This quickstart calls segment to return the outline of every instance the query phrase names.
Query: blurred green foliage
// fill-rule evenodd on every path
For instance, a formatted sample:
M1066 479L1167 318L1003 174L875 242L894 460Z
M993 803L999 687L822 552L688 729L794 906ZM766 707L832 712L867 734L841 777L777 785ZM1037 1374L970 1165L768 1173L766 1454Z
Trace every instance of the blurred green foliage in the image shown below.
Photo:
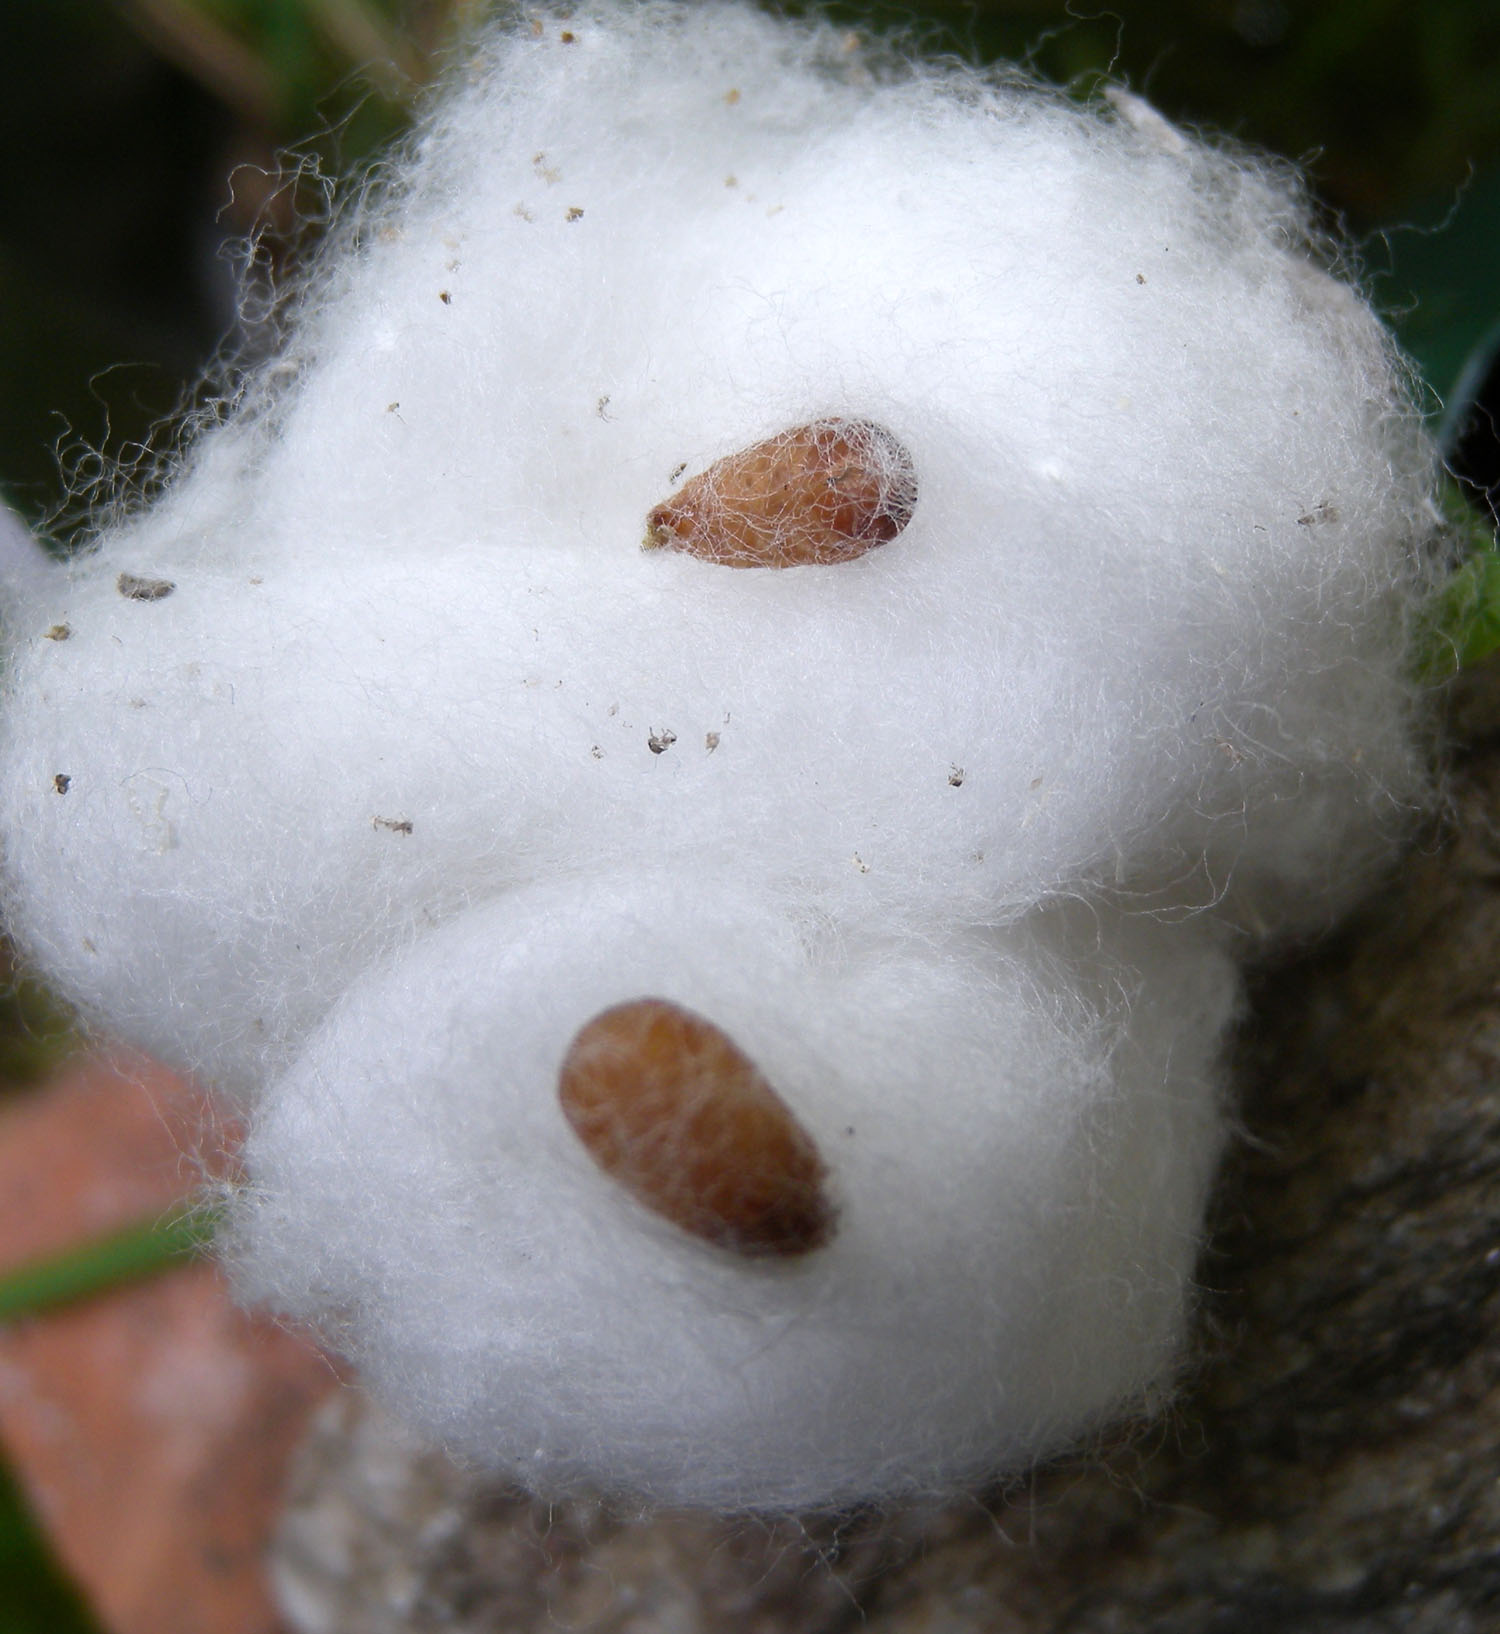
M1321 192L1358 232L1391 220L1430 193L1461 181L1471 163L1500 146L1500 10L1489 0L1121 0L1095 4L1026 0L866 5L855 2L828 8L852 23L908 21L935 41L982 60L1019 59L1062 83L1108 74L1124 79L1174 119L1215 128L1311 165Z
M397 105L426 74L422 35L435 7L416 8L389 0L125 0L120 9L150 41L197 78L249 123L294 134L315 128L329 91L357 65L381 95Z
M1440 593L1432 615L1434 636L1425 677L1437 681L1500 650L1500 551L1496 550L1492 532L1475 540L1473 552Z
M50 1560L34 1519L20 1491L5 1472L0 1469L0 1634L93 1634L95 1626L75 1588Z

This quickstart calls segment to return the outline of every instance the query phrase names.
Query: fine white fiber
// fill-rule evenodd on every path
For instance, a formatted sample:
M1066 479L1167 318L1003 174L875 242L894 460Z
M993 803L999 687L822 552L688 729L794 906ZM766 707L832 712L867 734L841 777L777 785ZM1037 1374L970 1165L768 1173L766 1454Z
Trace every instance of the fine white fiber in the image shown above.
M590 3L483 32L403 154L349 208L294 302L285 349L245 383L236 413L195 440L159 501L109 524L69 567L11 575L0 809L8 924L33 963L90 1018L203 1075L251 1125L227 1247L244 1295L317 1325L396 1408L461 1452L547 1493L586 1488L737 1509L939 1494L1018 1467L1157 1399L1181 1350L1205 1197L1224 1135L1221 1050L1240 1003L1239 960L1328 923L1387 865L1429 792L1412 635L1432 577L1434 462L1391 342L1323 245L1292 173L1178 132L1128 94L1093 101L727 4ZM596 1021L607 1039L597 1072L578 1052Z

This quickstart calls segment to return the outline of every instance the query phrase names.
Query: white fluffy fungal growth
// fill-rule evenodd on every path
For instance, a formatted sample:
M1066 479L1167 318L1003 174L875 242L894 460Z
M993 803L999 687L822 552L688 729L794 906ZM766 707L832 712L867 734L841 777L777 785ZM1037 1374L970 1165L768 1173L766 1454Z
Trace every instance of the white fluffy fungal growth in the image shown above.
M0 805L11 926L43 970L87 1011L242 1098L253 1119L234 1247L246 1293L322 1326L399 1408L468 1454L548 1491L590 1485L713 1505L795 1505L951 1489L1040 1455L1148 1396L1179 1347L1204 1195L1222 1138L1217 1057L1239 999L1232 948L1327 921L1389 856L1424 788L1407 649L1432 520L1430 460L1385 334L1356 293L1320 264L1296 182L1278 170L1186 140L1130 98L1087 108L1009 77L907 62L734 5L593 5L486 38L384 187L369 194L306 290L293 338L228 425L202 438L165 499L44 583L16 589ZM701 1019L774 1090L770 1110L816 1149L816 1231L761 1255L661 1198L749 1172L747 1124L710 1160L679 1125L603 1156L564 1115L558 1077L581 1028L612 1008L651 997Z

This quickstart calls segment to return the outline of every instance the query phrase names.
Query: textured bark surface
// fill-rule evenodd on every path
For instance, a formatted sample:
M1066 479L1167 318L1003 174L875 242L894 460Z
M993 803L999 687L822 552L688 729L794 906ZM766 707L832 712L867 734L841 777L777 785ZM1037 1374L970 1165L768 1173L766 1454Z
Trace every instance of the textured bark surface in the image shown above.
M1243 1130L1220 1185L1203 1279L1197 1363L1165 1420L984 1500L934 1512L767 1525L679 1517L631 1518L581 1506L546 1508L483 1485L345 1397L305 1447L276 1552L276 1575L291 1621L302 1631L692 1631L820 1634L856 1627L874 1634L1392 1634L1480 1634L1500 1627L1500 669L1467 677L1454 701L1454 734L1463 741L1447 832L1407 859L1396 882L1333 942L1260 983L1241 1055Z

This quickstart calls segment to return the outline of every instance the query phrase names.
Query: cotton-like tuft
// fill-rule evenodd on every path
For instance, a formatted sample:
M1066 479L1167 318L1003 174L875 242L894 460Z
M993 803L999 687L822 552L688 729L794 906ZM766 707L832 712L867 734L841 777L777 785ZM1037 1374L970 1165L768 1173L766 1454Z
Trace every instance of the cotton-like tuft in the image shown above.
M9 924L33 962L90 1017L200 1074L246 1112L251 1130L228 1246L243 1294L317 1326L397 1409L462 1453L545 1492L597 1489L725 1508L802 1506L945 1492L1015 1468L1156 1399L1181 1350L1205 1196L1223 1140L1222 1044L1241 1003L1237 959L1330 922L1389 861L1428 793L1411 635L1430 578L1434 464L1388 336L1326 257L1291 173L1180 134L1129 95L1084 106L1013 75L932 63L735 4L593 4L483 34L406 150L349 210L299 297L287 342L149 508L109 527L67 570L13 572L0 811ZM620 1127L590 1135L558 1089L583 1029L616 1009L678 1028L605 1052L604 1104ZM758 1178L759 1149L802 1152L796 1178Z

